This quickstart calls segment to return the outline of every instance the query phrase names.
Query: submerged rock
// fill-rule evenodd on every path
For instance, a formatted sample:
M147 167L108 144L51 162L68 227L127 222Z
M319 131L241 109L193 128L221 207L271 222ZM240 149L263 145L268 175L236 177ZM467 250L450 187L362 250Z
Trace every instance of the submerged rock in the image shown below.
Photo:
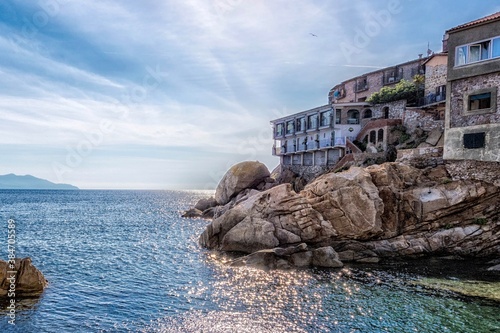
M343 263L339 260L339 256L332 247L325 247L314 249L309 249L306 243L302 243L296 246L292 246L285 248L277 248L260 250L239 258L231 262L231 266L246 266L259 268L268 270L277 269L288 269L293 267L304 268L312 266L330 268L336 268L343 267Z
M48 284L48 282L43 275L37 268L33 266L29 257L27 257L22 259L18 258L15 259L15 267L11 267L7 261L0 260L0 297L7 297L9 293L12 289L15 289L15 297L26 297L39 296Z
M477 281L463 280L456 280L432 278L425 278L414 282L414 284L437 290L454 292L464 296L481 298L498 303L500 303L500 282Z

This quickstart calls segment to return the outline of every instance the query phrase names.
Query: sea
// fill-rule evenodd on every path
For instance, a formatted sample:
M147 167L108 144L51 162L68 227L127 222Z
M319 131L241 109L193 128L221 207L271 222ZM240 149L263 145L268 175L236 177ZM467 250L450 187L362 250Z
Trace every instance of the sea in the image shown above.
M14 326L8 315L7 304L2 303L0 314L0 332L240 332L412 332L435 333L500 332L500 308L498 304L479 299L463 297L453 293L425 288L413 282L425 277L435 277L445 279L483 279L483 267L474 261L457 261L429 259L346 266L339 269L307 269L284 271L269 271L228 265L235 256L202 249L197 239L209 222L205 220L181 218L181 213L202 198L214 193L203 191L1 190L0 195L0 257L5 260L7 256L8 220L14 220L16 233L15 251L17 257L31 257L33 264L43 272L50 284L39 298L17 299Z

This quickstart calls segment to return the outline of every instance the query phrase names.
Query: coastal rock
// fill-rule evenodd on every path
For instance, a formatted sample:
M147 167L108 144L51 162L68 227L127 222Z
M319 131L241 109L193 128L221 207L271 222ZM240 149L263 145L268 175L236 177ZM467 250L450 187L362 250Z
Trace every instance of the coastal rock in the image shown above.
M222 240L221 246L221 250L228 251L236 251L250 253L263 249L272 248L279 245L279 242L274 235L275 228L273 224L260 218L247 216L239 223L225 234Z
M323 175L318 178L312 183L307 185L301 194L306 197L311 205L325 220L329 221L336 232L339 238L367 239L382 232L381 226L382 222L380 216L384 209L384 205L379 195L379 191L373 182L369 172L360 167L353 167L345 172L339 173L331 173Z
M265 182L266 178L270 177L270 172L264 164L256 161L245 161L232 166L223 177L216 188L215 199L219 205L226 205L231 199L233 197L245 189L256 188L261 182Z
M312 251L312 266L322 267L335 268L343 267L343 263L340 261L339 256L331 246L327 246L329 247L324 247L318 248Z
M10 278L14 275L11 273L6 272L12 271L17 272L14 274L15 278L15 291L16 297L31 297L40 295L48 284L48 282L43 275L37 268L33 266L29 257L27 257L22 259L18 258L15 259L15 267L11 268L8 262L0 260L0 297L5 297L8 295L11 283Z
M289 183L277 185L263 192L247 189L234 196L224 208L223 213L215 218L200 237L200 245L213 249L250 253L261 250L279 247L286 248L303 242L314 248L332 246L341 261L376 262L385 257L416 257L436 253L447 255L493 257L500 255L500 188L491 183L478 180L452 180L444 166L425 169L419 169L395 162L376 165L365 168L353 167L343 172L323 174L310 182L297 194ZM320 265L313 252L305 254L301 252L290 255L290 264L295 266Z
M200 210L195 208L192 208L186 211L182 214L182 217L187 218L197 218L202 216L203 214L204 213Z
M343 266L342 262L340 261L336 252L330 247L326 247L310 250L304 242L298 245L285 248L278 247L278 248L260 250L234 260L229 264L232 266L246 266L268 270L277 269L288 269L294 267L302 268L312 266L331 268L338 268Z
M203 212L210 208L217 206L217 202L214 197L211 197L207 199L205 198L200 199L195 205L194 208L199 210Z

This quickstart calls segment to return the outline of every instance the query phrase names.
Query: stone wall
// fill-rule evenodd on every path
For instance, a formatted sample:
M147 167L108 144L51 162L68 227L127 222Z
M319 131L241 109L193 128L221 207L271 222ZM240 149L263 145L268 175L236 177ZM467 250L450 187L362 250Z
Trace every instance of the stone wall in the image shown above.
M418 126L425 131L430 131L436 128L444 129L444 120L440 118L440 114L438 110L427 109L427 110L415 108L407 109L404 113L403 121L403 125L406 127L408 132L414 132Z
M442 65L431 66L427 66L425 76L425 91L424 96L427 96L429 94L436 94L436 88L440 86L446 85L447 81L447 64L440 64Z
M363 101L375 92L378 92L383 86L392 86L399 82L399 81L390 84L384 85L384 73L388 73L398 68L398 70L402 69L402 79L409 81L411 81L415 75L419 73L419 69L425 58L415 60L389 67L350 79L333 88L337 88L343 85L345 96L337 100L338 103L355 102ZM357 87L356 83L361 83L366 79L367 84L366 89L363 89L363 85ZM329 103L333 102L332 89L329 94ZM360 88L362 89L355 89Z
M487 162L471 160L464 160L460 161L446 161L445 166L449 174L456 180L462 179L463 180L480 180L491 183L497 186L500 186L500 162Z
M500 123L500 95L500 89L496 89L497 93L496 101L497 101L496 105L492 106L494 112L488 113L479 112L476 114L471 114L473 111L464 114L467 107L467 95L477 90L488 88L500 87L500 76L497 72L492 74L469 78L455 81L451 83L451 100L449 113L450 115L450 128L480 125L495 123Z
M443 164L443 147L429 147L425 148L407 149L402 149L398 150L396 162L399 162L419 168L434 167Z

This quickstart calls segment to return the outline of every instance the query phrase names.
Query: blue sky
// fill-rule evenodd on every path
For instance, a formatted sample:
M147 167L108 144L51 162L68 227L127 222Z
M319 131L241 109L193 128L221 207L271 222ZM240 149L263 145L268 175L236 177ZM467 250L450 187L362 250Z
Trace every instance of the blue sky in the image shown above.
M331 0L292 1L276 0L186 0L180 1L136 0L42 0L38 1L2 0L0 6L0 173L29 174L55 182L71 183L81 188L140 189L212 189L230 165L243 160L260 160L272 170L279 160L271 155L272 140L269 120L326 104L329 89L339 82L368 71L414 59L426 52L428 41L432 50L440 52L442 35L446 29L500 11L499 1L413 0L363 1Z

